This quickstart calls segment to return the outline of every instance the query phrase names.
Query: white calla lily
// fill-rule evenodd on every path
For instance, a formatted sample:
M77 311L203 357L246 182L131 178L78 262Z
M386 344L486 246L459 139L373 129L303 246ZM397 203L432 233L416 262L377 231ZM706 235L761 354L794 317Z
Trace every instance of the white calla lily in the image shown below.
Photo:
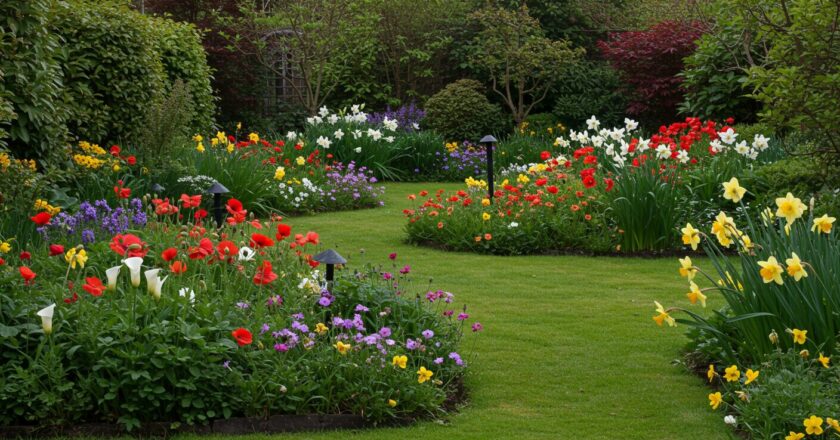
M144 272L147 284L148 292L157 300L161 298L162 287L164 283L168 278L168 276L162 279L158 276L161 269L155 269L151 269Z
M107 291L116 291L116 286L117 280L122 266L117 266L108 269L105 271L107 280Z
M52 304L38 311L37 314L42 320L42 327L45 334L48 335L52 333L52 319L54 314L54 310L57 304Z
M122 261L128 267L130 271L131 281L132 286L139 287L141 281L140 276L140 272L142 265L143 261L143 257L131 257Z
M195 294L194 290L186 287L179 289L179 296L184 297L188 297L190 301L190 302L194 304L195 300Z

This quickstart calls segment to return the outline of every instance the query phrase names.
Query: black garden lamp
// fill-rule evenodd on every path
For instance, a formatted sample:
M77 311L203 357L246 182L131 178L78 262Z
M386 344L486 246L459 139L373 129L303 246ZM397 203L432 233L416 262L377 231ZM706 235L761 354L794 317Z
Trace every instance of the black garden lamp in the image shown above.
M480 141L480 143L485 145L486 154L487 170L488 198L492 201L494 194L494 175L493 156L493 152L497 139L491 135L486 135Z
M165 190L165 188L159 184L157 183L156 183L151 186L151 190L153 194L158 195L163 194Z
M222 224L223 219L222 202L222 195L230 192L228 189L217 181L206 191L214 196L214 218L216 222L218 228L220 228Z
M331 248L312 257L314 260L327 266L326 273L327 289L331 290L334 279L334 266L337 264L347 264L347 260Z

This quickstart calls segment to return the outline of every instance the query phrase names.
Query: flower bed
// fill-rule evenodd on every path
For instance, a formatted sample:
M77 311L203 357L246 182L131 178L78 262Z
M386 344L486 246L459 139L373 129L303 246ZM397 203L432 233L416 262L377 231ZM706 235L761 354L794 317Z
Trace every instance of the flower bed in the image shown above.
M103 227L84 245L78 229L59 234L71 217L90 221L99 202L63 220L48 217L43 227L50 245L36 246L5 237L0 241L0 342L4 348L0 353L0 426L25 425L64 427L86 422L116 423L131 431L153 422L198 425L233 417L264 417L286 414L357 414L372 422L437 415L448 394L455 390L465 374L468 359L459 352L459 342L471 321L466 311L455 313L452 293L429 291L422 302L414 299L410 270L392 254L390 265L339 270L333 287L326 289L322 267L312 257L320 243L317 232L296 233L278 217L265 221L254 220L238 199L227 200L225 227L211 230L201 208L201 196L183 196L177 216L171 203L160 199L143 206L147 221L142 229L126 229L112 235ZM117 208L127 212L139 202L122 200ZM471 323L474 332L482 325Z

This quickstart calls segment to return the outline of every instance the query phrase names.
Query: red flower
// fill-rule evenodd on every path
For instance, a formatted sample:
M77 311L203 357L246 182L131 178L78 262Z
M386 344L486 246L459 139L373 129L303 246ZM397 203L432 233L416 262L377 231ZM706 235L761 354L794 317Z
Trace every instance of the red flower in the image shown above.
M51 256L55 256L64 254L64 247L61 245L57 244L53 244L49 246L49 255Z
M227 201L226 206L227 211L232 217L228 218L228 222L232 224L237 224L245 221L245 218L247 214L247 210L244 210L242 204L239 200L231 198Z
M165 250L161 253L162 258L167 262L169 262L173 260L177 255L177 249L173 247L172 247Z
M119 157L120 151L121 153L121 148L117 145L113 145L110 149L110 153L112 156Z
M0 266L4 265L5 264L5 260L2 258L0 258Z
M586 188L592 188L597 185L597 181L592 175L588 175L583 178L583 183Z
M214 252L213 244L211 240L207 238L202 238L199 243L199 246L195 247L191 247L188 252L189 252L189 259L203 259L208 256L213 254Z
M264 261L258 269L253 279L254 284L259 285L264 285L272 283L277 277L277 274L272 271L272 265L270 261Z
M291 231L292 229L290 225L285 225L287 224L280 223L277 227L277 232L276 236L277 240L283 240L291 235Z
M317 245L319 244L319 236L316 232L308 231L306 235L306 239L310 244Z
M274 245L274 241L268 237L262 234L257 233L253 233L251 237L250 246L256 248L269 247Z
M540 155L540 157L542 161L546 161L551 158L551 153L547 151L542 151Z
M129 188L123 187L123 181L119 179L118 184L118 185L114 187L114 191L118 198L124 199L130 197L131 193L131 189Z
M79 297L78 298L78 294L75 292L73 292L73 296L69 298L65 298L63 299L64 303L69 304L71 304L77 302Z
M145 257L148 252L146 247L146 243L142 242L140 238L132 234L116 234L109 245L110 249L121 256L130 257Z
M104 293L105 287L99 278L93 277L85 277L86 284L83 285L83 289L95 297L99 297Z
M182 194L180 197L180 200L184 209L199 207L201 203L202 195L196 195L190 196L186 194Z
M136 157L133 155L126 157L126 163L127 161L128 165L132 166L136 164Z
M207 217L208 213L207 211L203 209L199 209L194 213L194 217L196 221L199 221Z
M558 192L558 188L555 186L553 185L546 188L548 192L552 194L556 194Z
M177 261L176 261L170 265L170 271L174 274L180 274L186 272L187 268L187 264L179 260Z
M596 164L597 162L597 157L593 155L589 155L584 158L584 163L587 164Z
M248 330L244 328L238 328L231 333L236 342L240 346L250 345L253 341L252 333Z
M220 258L223 259L230 258L237 255L239 250L237 246L231 241L227 240L220 242L217 246L217 250Z
M27 251L23 251L19 254L19 258L22 260L31 260L31 253Z
M22 265L19 269L20 274L24 280L25 285L30 285L35 281L33 281L37 275L37 274L28 267Z
M608 192L612 190L614 186L614 182L613 179L609 178L605 178L604 181L604 182L606 186L606 191Z
M545 185L548 181L546 178L538 178L535 182L535 184L536 186L541 187Z
M43 226L49 224L52 217L49 213L45 212L41 212L30 218L35 224L39 226Z

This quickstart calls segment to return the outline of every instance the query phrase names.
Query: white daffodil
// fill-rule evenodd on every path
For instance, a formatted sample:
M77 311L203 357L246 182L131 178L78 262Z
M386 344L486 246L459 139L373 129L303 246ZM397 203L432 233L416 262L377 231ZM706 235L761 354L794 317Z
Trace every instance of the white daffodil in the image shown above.
M162 279L158 276L161 269L152 269L144 272L147 284L148 291L156 300L160 300L163 285L168 278L168 276Z
M390 131L396 131L398 127L398 123L396 120L390 119L386 116L383 121L383 126Z
M331 114L327 119L329 123L334 125L335 124L339 121L339 116L335 114Z
M289 131L286 135L286 139L292 141L296 140L298 138L298 134L297 133L293 131Z
M623 138L625 130L623 128L619 129L615 129L609 133L610 138L616 141L617 141Z
M248 247L243 246L239 249L238 258L239 261L249 261L253 259L256 253L254 250Z
M360 105L356 104L351 106L351 110L352 114L358 114L360 111Z
M604 141L604 138L598 135L591 137L591 141L594 147L599 148L603 145Z
M340 129L339 129L334 132L334 138L335 136L336 140L340 140L343 138L344 134L344 132Z
M716 139L710 142L710 147L713 152L716 153L723 151L725 147L722 145L720 141Z
M382 134L379 130L369 129L367 131L367 135L375 141L377 141L381 139L382 138Z
M52 333L52 319L54 315L54 310L57 304L52 304L38 311L37 314L41 319L42 323L42 328L45 334L48 335Z
M667 145L661 144L657 146L656 150L657 158L662 159L666 159L670 157L671 155L671 150L666 146Z
M718 135L721 141L729 146L735 142L738 135L732 128L728 128L725 132L719 132Z
M634 130L638 127L638 122L628 118L625 118L624 121L627 132L630 132Z
M690 159L690 158L688 154L685 150L681 150L677 153L677 157L676 157L679 162L683 164L687 163Z
M325 149L329 149L331 144L331 141L327 138L323 136L320 136L315 143Z
M642 152L648 150L650 147L650 139L641 139L638 144L637 147L637 151Z
M742 141L735 145L735 151L739 154L745 156L749 154L750 149L746 142L747 141Z
M107 280L107 291L116 291L116 285L119 274L122 266L117 266L108 269L105 271Z
M393 143L395 141L395 137L393 136L388 136L383 139L388 143Z
M587 126L589 130L597 130L600 125L600 123L597 118L593 115L586 121Z
M357 154L362 152L362 148L360 147L355 148L354 150Z
M412 123L412 126L414 130L420 130L420 126L417 122L413 122L415 123Z
M733 426L737 425L737 420L735 416L731 415L728 415L724 417L724 420L725 424Z
M322 106L319 110L319 114L321 117L325 117L329 114L329 110L326 106Z
M141 281L140 276L140 272L142 265L143 261L143 257L131 257L124 260L123 259L123 263L129 268L130 272L131 284L135 287L139 287Z
M761 134L756 134L753 141L752 146L755 149L759 151L765 151L769 146L769 139Z

